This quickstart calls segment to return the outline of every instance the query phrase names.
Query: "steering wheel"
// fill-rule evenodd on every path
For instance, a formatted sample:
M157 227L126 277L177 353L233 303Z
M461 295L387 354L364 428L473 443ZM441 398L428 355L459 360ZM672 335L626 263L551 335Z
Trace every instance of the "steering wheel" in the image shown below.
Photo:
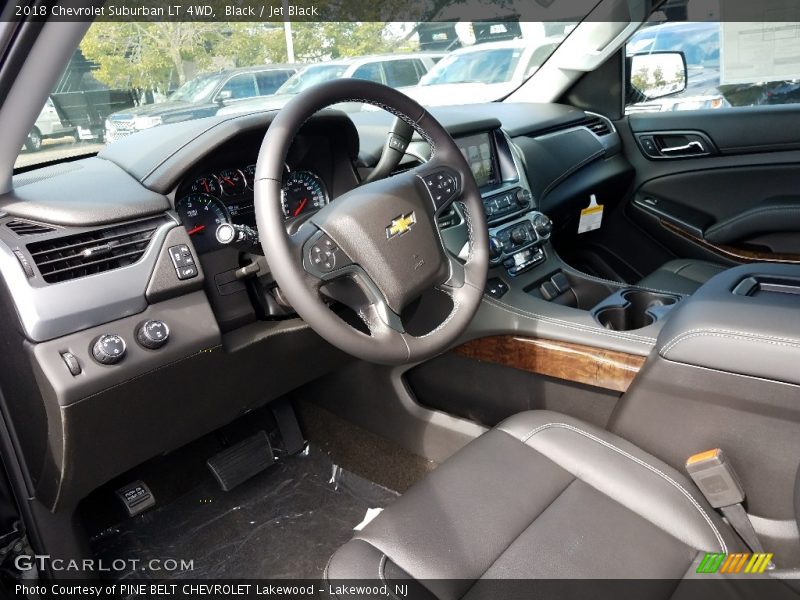
M262 247L276 282L299 315L326 341L357 358L384 364L402 364L424 360L443 352L464 332L481 302L488 268L488 234L480 194L468 163L449 134L424 108L402 93L381 84L350 78L330 81L301 92L281 109L270 125L261 146L257 162L254 189L256 218ZM294 234L287 233L281 208L281 188L285 162L290 145L303 124L317 112L339 102L370 103L395 115L415 129L431 146L431 160L419 167L362 185L338 197L308 219ZM408 334L402 320L403 310L432 289L449 296L453 304L447 315L420 335ZM468 231L469 254L464 264L446 250L437 226L437 216L454 202L461 202ZM352 326L329 308L330 295L351 308L363 320L364 328ZM343 280L350 281L348 293L329 294Z

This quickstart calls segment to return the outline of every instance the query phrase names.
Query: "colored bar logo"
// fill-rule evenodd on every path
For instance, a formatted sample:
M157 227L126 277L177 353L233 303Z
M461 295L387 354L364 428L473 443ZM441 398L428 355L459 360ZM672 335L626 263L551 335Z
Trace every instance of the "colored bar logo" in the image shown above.
M706 553L695 572L703 574L737 574L741 573L750 574L761 574L768 568L774 555L773 553L757 553L753 554L745 553L734 553L730 554L716 553Z

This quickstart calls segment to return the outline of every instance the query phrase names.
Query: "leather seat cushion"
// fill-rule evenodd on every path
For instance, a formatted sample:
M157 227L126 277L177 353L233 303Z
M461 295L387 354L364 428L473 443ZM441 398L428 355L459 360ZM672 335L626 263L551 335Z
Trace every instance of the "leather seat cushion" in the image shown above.
M740 547L737 539L684 475L618 437L577 420L550 411L533 411L514 416L469 444L396 501L331 558L325 573L327 579L418 580L435 598L470 598L478 580L505 578L681 578L693 568L702 552L726 552Z
M692 294L703 284L717 274L727 269L728 267L705 261L686 259L679 259L667 262L658 269L638 282L637 286L658 290L683 294Z

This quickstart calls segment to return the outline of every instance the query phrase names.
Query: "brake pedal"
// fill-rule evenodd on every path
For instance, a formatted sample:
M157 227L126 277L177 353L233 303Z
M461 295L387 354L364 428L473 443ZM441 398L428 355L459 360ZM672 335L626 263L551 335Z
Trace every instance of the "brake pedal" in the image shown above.
M274 463L274 455L266 433L262 430L207 460L207 464L222 490L227 492L254 476L263 471Z
M121 500L130 518L136 516L149 509L156 505L155 499L150 489L143 481L139 480L132 483L115 491L117 497Z

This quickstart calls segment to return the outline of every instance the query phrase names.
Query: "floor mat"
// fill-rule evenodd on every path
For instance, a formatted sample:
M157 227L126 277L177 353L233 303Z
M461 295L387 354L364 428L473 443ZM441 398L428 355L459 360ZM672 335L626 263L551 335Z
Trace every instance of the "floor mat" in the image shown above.
M335 462L350 471L386 487L402 493L434 469L437 463L408 452L392 441L370 432L310 402L298 401L295 405L305 433L310 442L330 455Z
M335 466L323 451L312 448L305 454L291 457L244 483L230 492L223 492L211 477L180 498L102 532L91 541L95 555L107 564L116 559L139 559L139 570L116 574L116 579L135 578L163 579L198 578L270 578L315 579L320 578L329 557L353 535L353 527L363 520L368 508L384 508L397 497L396 493ZM147 567L151 559L193 560L193 570L176 571L154 570Z

